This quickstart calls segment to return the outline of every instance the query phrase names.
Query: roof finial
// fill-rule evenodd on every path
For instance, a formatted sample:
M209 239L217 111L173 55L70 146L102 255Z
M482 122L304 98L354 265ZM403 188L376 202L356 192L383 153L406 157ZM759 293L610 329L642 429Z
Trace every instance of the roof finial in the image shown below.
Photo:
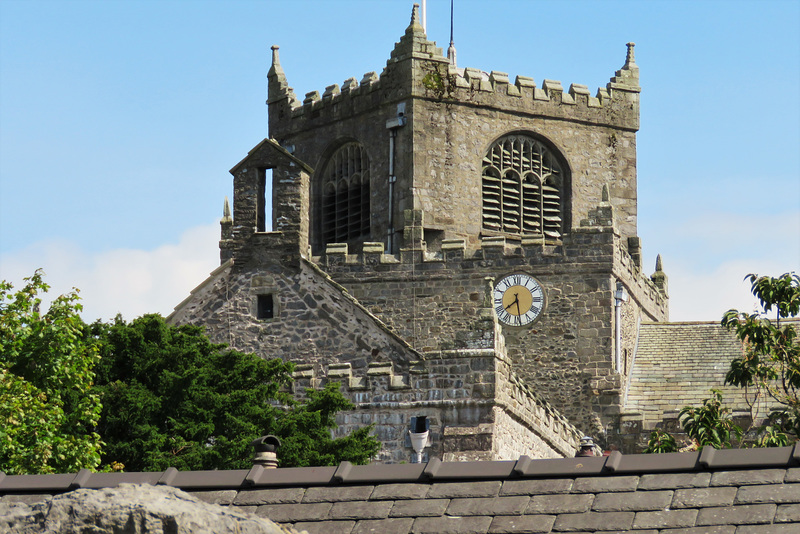
M616 71L615 76L610 79L612 89L620 89L630 91L632 87L638 91L639 85L639 68L634 59L634 49L635 43L629 42L627 45L627 51L625 63L622 68Z
M419 7L420 7L418 3L414 3L413 5L410 26L406 29L406 33L414 33L418 32L424 34L425 31L419 21Z
M280 65L279 56L279 46L277 45L273 45L271 46L272 54L272 64L278 66Z
M450 27L450 43L448 49L447 55L449 62L452 67L457 67L456 54L456 50L454 44L454 38L453 23L454 17L453 0L451 0Z
M634 51L635 43L631 42L626 44L627 48L627 52L625 64L623 68L629 69L633 66L635 66Z
M279 45L271 45L272 55L272 63L267 76L273 76L281 82L285 82L286 81L284 72L280 64L279 53Z
M227 196L226 195L224 200L223 215L223 221L227 221L231 219L231 213L230 208L229 201Z

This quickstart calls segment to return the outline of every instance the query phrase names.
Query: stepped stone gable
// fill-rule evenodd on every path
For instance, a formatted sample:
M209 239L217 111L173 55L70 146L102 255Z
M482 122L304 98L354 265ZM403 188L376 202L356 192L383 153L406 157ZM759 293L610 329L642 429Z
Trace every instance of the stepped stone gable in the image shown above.
M407 461L412 452L406 433L414 417L427 416L432 438L427 454L452 459L502 459L524 454L536 456L569 455L579 433L592 435L604 446L623 444L621 418L641 322L668 320L667 278L658 260L655 274L645 274L636 229L636 133L640 124L638 70L630 42L624 65L594 97L585 86L573 84L565 91L560 82L517 76L513 85L506 73L456 67L423 32L414 9L411 21L379 75L373 72L297 97L287 80L275 45L268 80L269 135L232 169L234 188L232 217L227 201L221 223L220 268L175 309L171 322L204 324L213 339L265 357L280 357L298 363L296 391L335 380L358 408L340 417L340 432L372 422L383 444L381 461ZM506 277L522 273L541 288L536 305L529 293L530 321L517 326L499 320L514 302L503 302L497 285ZM271 172L272 230L268 232L266 203Z
M701 533L796 533L800 527L800 453L797 446L769 449L745 449L650 455L623 455L616 451L605 457L533 460L526 456L503 462L441 462L438 458L422 464L353 466L345 462L336 467L269 469L256 466L250 470L146 473L89 473L0 477L0 531L43 533L44 516L79 528L62 532L141 532L266 532L267 518L285 528L323 534L464 532L486 534L490 533L633 532L658 534ZM117 529L100 530L114 516L149 520L116 523ZM136 498L137 490L150 505L146 516ZM189 521L180 513L188 506L197 514ZM102 501L102 510L85 505ZM180 509L164 506L174 502L182 503ZM207 529L209 517L218 523ZM63 502L72 504L67 515ZM233 524L241 530L222 528ZM116 495L126 493L123 503Z

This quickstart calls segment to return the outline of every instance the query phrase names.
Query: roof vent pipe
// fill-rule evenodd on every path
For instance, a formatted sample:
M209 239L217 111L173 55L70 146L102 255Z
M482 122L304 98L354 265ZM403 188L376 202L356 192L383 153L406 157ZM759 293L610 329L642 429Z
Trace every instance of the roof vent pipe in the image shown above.
M594 457L595 455L594 449L595 445L592 437L585 436L580 439L580 448L576 453L575 457Z
M622 283L618 282L614 295L615 301L615 369L617 373L622 374L623 372L621 358L621 306L628 300L628 296Z
M252 441L251 445L254 449L254 454L253 461L254 465L260 465L267 469L273 469L278 467L278 462L276 452L280 445L279 439L273 435L266 435L258 438Z
M422 463L423 451L428 444L429 432L427 428L427 416L416 416L412 430L409 430L409 434L412 446L417 456L417 463Z

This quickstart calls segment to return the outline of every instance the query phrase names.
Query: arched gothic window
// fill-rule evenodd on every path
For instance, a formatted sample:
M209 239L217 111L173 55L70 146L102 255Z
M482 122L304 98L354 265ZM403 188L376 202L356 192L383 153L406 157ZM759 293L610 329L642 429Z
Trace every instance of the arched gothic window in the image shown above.
M519 234L537 234L552 238L560 238L563 232L564 171L556 155L540 141L528 136L516 134L502 137L491 146L483 160L482 177L482 227L487 230Z
M321 191L322 195L321 226L324 243L334 243L343 242L369 234L370 228L370 190L369 161L363 146L356 142L349 142L340 147L330 157L321 174Z

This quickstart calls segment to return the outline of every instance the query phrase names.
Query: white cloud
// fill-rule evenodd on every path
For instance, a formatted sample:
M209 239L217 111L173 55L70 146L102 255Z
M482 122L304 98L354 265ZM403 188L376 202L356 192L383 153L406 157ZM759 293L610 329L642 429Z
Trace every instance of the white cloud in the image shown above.
M187 229L177 243L163 245L153 250L115 249L92 253L81 250L73 243L66 241L49 241L39 242L21 250L0 257L0 277L13 283L16 289L21 286L23 278L42 268L46 274L45 281L51 285L50 297L68 292L74 287L79 288L84 308L83 316L88 322L97 319L109 320L119 313L129 320L146 313L160 313L165 316L219 265L218 241L219 237L219 224L211 224Z
M734 309L749 313L757 310L757 301L750 291L750 282L744 278L748 274L753 273L761 275L778 276L793 269L780 260L764 258L752 260L735 260L722 263L711 272L699 272L688 270L681 266L666 271L669 277L670 311L670 321L720 321L724 313L730 309Z
M719 321L723 313L732 308L748 312L754 312L757 302L750 292L750 283L743 278L750 273L772 276L777 276L790 271L800 271L800 211L762 216L755 214L736 214L729 212L709 212L698 214L675 225L657 228L653 231L663 254L665 271L669 278L670 321ZM647 229L641 235L648 236Z

